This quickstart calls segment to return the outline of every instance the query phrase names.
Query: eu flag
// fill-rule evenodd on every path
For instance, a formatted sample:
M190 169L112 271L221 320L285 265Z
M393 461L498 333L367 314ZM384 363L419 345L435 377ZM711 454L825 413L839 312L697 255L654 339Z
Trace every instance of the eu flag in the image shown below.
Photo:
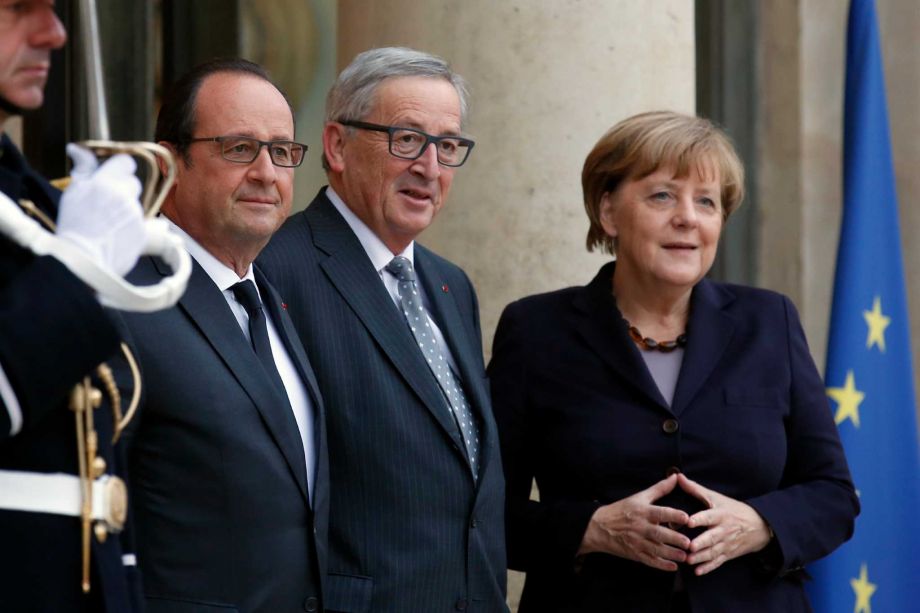
M851 0L847 36L844 143L844 207L836 271L826 373L827 392L862 506L853 539L810 569L815 579L809 589L817 613L920 611L920 532L916 516L920 510L920 469L909 326L900 243L898 213L889 132L882 61L874 0Z

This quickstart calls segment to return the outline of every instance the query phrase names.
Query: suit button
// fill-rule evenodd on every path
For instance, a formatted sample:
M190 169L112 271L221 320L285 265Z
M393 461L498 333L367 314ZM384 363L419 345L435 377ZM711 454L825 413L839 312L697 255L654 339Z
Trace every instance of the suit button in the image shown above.
M665 472L665 476L668 477L672 476L672 475L681 473L681 469L676 466L671 466L667 468Z
M303 606L304 610L309 613L313 613L319 611L319 602L318 598L314 597L309 597L304 600Z
M478 527L480 523L480 520L473 518L470 523L471 528L475 528L474 529Z
M663 431L668 434L674 434L679 428L679 422L675 419L668 419L663 422L662 427Z
M465 611L467 608L467 604L468 604L466 599L461 598L456 601L455 606L456 610L461 611Z

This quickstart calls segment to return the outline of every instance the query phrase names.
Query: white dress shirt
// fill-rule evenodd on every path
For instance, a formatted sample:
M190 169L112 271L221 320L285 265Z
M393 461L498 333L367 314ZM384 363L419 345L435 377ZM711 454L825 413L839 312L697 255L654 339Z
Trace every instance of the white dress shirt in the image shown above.
M265 311L269 340L275 364L284 385L302 441L307 471L308 491L312 500L315 477L316 455L315 444L314 411L310 397L293 361L287 351L274 323L269 308ZM221 291L243 334L251 344L248 312L237 300L231 289L238 282L250 279L257 288L251 264L243 278L237 276L236 272L217 259L183 230L168 219L171 230L183 239L186 249L214 282Z

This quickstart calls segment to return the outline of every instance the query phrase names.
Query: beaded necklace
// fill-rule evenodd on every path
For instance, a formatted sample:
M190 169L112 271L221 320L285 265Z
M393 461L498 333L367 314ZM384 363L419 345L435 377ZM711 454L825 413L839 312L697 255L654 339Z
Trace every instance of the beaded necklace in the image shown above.
M644 350L656 350L664 353L668 353L673 351L679 347L684 347L687 343L687 332L686 330L675 339L670 341L657 341L649 337L643 337L640 331L627 320L623 318L628 328L628 332L632 340Z

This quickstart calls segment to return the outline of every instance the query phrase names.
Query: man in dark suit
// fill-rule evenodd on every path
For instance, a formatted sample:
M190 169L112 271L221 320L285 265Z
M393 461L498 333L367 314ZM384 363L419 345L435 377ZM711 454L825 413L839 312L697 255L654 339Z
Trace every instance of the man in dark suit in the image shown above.
M195 263L188 289L176 308L153 315L134 315L126 318L148 386L129 451L140 567L144 573L147 612L236 611L271 613L321 610L328 498L323 406L313 372L278 294L252 262L290 211L294 168L301 163L307 147L294 141L294 116L289 104L261 67L243 60L219 60L197 67L178 81L165 99L157 120L156 139L179 158L177 183L161 210L182 236ZM162 277L162 263L145 258L131 276L136 282L149 283Z
M87 376L91 395L107 389L93 374L102 361L115 357L119 349L118 318L102 307L94 291L70 270L74 260L59 254L38 256L0 232L0 566L0 610L66 613L88 611L131 612L139 600L135 568L120 536L108 530L120 527L122 517L108 516L113 525L102 520L101 513L113 507L95 503L83 520L83 493L89 489L97 496L107 488L120 486L121 458L112 443L115 420L109 394L102 393L100 406L94 409L92 434L80 412L84 428L80 449L71 391ZM68 149L77 161L72 186L63 196L32 168L4 131L10 118L41 107L52 51L63 47L67 36L50 2L0 2L0 197L4 221L22 218L19 206L50 226L58 219L56 240L94 262L96 267L122 275L134 265L143 245L144 227L138 195L141 190L130 160L120 155L93 172L95 158L89 151ZM85 444L90 437L99 443L95 453Z
M305 211L291 217L260 257L260 263L289 301L289 311L317 371L317 378L328 407L331 490L330 545L327 610L357 612L503 611L506 577L503 528L503 481L495 424L491 412L483 365L477 298L464 271L414 242L444 205L457 167L462 165L474 143L461 136L468 98L462 79L439 58L408 49L388 48L363 52L339 76L328 96L323 141L328 184Z

